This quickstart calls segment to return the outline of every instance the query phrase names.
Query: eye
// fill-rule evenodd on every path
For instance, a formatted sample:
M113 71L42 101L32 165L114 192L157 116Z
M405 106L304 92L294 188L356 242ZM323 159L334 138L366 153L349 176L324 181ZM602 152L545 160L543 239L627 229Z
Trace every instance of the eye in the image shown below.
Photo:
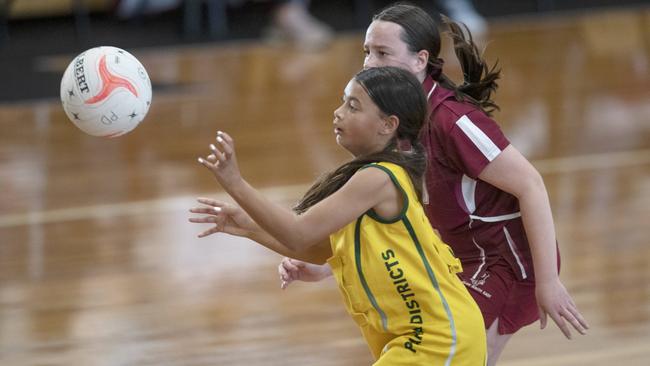
M388 53L383 51L380 51L378 52L380 56L384 56L388 55Z
M364 49L363 52L365 56L368 56L370 53L371 52L367 49Z

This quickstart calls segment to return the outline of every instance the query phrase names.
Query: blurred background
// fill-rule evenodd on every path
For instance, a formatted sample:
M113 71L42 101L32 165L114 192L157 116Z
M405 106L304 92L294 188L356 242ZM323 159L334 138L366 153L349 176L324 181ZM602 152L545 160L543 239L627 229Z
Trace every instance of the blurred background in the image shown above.
M248 241L220 235L197 240L200 227L186 222L197 195L227 199L218 185L196 161L220 129L236 138L241 169L249 181L276 201L288 206L297 200L315 177L349 159L331 136L331 117L346 82L363 64L362 42L370 17L390 1L333 0L312 2L177 0L0 0L0 365L369 365L372 359L355 325L345 312L333 279L314 284L297 283L281 292L276 272L280 257ZM502 109L494 116L512 142L543 175L550 195L562 257L562 279L592 327L588 335L566 341L553 323L543 332L535 323L514 336L501 358L501 366L650 364L650 138L650 3L646 0L412 1L433 13L442 12L467 24L484 48L488 61L500 64L504 73L495 99ZM59 98L59 82L67 65L78 53L101 44L127 49L145 65L153 84L153 102L147 118L133 132L112 140L82 134L65 116ZM447 43L443 52L446 73L459 80L460 70Z

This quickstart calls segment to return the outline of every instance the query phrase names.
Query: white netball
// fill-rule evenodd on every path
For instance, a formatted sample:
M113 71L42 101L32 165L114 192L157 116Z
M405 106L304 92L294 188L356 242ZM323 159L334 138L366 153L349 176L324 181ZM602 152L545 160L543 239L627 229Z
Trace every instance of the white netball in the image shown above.
M64 72L61 82L60 93L63 108L69 119L80 129L86 133L94 136L109 137L115 137L120 136L134 129L141 122L148 112L152 98L152 89L150 80L145 68L133 55L119 48L107 46L102 46L90 49L75 57Z

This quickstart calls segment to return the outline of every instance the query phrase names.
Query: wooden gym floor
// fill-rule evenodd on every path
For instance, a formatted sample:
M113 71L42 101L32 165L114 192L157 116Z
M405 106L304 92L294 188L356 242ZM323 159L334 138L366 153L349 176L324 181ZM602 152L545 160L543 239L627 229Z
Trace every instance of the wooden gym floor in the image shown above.
M346 82L362 63L362 34L340 35L328 49L316 54L256 43L134 50L156 83L183 84L182 89L155 91L152 109L143 124L126 136L109 140L86 136L67 121L57 99L0 105L0 365L370 365L371 357L357 329L344 311L333 279L314 284L297 283L281 292L275 269L280 257L248 241L219 234L202 240L195 238L202 227L186 222L197 195L224 197L220 187L197 162L219 129L234 135L244 176L279 202L291 204L318 173L336 166L348 156L335 145L330 120ZM486 55L493 61L498 58L504 70L497 100L503 109L496 117L513 142L543 174L550 196L563 258L562 279L592 327L588 335L566 340L552 322L543 332L536 323L515 335L502 357L501 366L592 365L649 365L650 353L650 9L492 23ZM74 54L42 60L41 65L62 71ZM446 50L447 71L457 78L459 70Z

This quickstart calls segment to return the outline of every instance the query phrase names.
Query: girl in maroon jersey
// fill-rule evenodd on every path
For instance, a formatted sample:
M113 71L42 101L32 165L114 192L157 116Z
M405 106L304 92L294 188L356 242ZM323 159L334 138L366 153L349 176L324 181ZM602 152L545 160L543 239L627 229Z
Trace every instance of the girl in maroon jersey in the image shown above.
M468 31L464 34L460 25L443 18L443 23L449 30L465 79L461 85L454 84L443 72L443 60L439 58L441 40L436 22L420 7L397 3L376 14L367 31L364 46L365 56L364 67L396 66L409 70L420 80L427 95L431 112L430 123L423 128L421 139L427 151L429 165L425 176L427 197L423 198L427 215L432 225L460 259L464 270L460 276L481 309L487 329L489 365L494 365L511 335L521 328L539 319L543 329L549 315L568 339L572 337L567 322L583 335L589 327L559 278L559 255L548 197L541 175L509 142L490 115L498 106L490 99L500 73L495 67L489 68L481 57ZM292 280L317 281L332 274L327 266L317 266L285 257L278 268L284 289Z

